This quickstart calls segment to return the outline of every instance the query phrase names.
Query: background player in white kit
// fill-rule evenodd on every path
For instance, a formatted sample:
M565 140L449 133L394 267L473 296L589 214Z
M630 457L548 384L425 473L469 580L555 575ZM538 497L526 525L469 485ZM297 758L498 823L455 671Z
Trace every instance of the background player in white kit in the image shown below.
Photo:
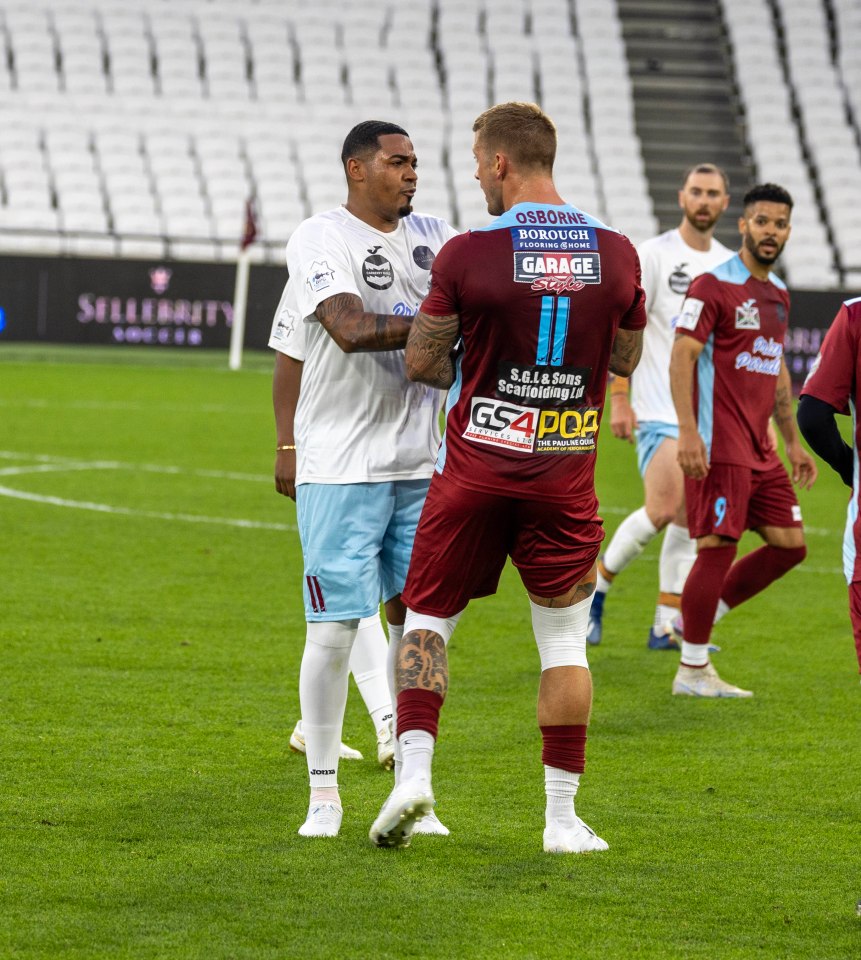
M611 383L611 430L615 436L633 442L636 435L638 466L644 482L645 504L621 522L599 562L597 587L594 594L587 639L592 646L601 642L604 601L615 576L631 563L660 531L666 528L659 561L659 596L647 643L650 649L678 649L677 643L664 626L678 611L683 584L696 555L695 543L688 535L685 511L683 475L676 458L678 422L669 387L669 367L676 319L692 279L730 258L733 252L713 238L714 228L729 204L728 181L721 168L705 162L687 170L678 196L683 215L679 226L641 244L638 249L648 312L641 362L631 379L617 378Z
M337 779L342 722L346 701L350 654L360 619L377 611L381 597L389 601L390 640L402 629L404 608L394 611L405 578L415 531L439 446L439 391L407 381L402 350L414 315L428 288L430 267L439 248L457 232L440 219L411 213L417 180L415 153L406 131L393 124L370 120L352 129L345 140L342 156L348 187L347 205L311 217L297 228L287 246L289 282L305 327L306 352L295 422L295 444L297 457L296 484L297 516L303 551L306 642L300 673L300 700L311 789L308 817L299 832L305 836L336 836L343 815ZM269 345L279 351L277 321Z

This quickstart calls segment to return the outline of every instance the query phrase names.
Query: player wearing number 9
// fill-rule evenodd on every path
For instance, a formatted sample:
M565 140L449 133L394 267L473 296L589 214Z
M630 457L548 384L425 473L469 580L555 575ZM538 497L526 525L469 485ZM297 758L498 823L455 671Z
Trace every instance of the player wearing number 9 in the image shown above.
M745 602L803 560L806 554L800 508L787 473L767 435L771 414L784 440L794 482L803 488L811 487L818 473L812 459L802 447L794 423L790 375L782 356L790 299L785 286L771 271L789 236L792 199L785 189L770 183L752 188L745 196L739 226L743 246L735 257L693 280L677 324L670 369L672 395L679 422L678 461L684 472L688 527L697 544L697 558L685 584L675 631L681 643L681 663L671 689L674 694L714 697L748 697L753 694L721 680L707 658L714 616ZM766 544L735 562L738 539L748 529L755 530Z

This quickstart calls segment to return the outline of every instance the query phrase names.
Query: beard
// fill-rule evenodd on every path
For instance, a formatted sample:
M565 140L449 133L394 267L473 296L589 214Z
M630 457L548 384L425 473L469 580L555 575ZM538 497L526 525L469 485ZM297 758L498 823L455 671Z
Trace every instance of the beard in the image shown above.
M778 244L774 253L764 253L759 249L759 245L749 234L745 236L744 243L747 250L756 261L764 266L769 266L775 262L782 252L785 245Z
M399 218L404 218L410 215L413 211L412 202L408 200L403 204L399 207L397 212Z
M695 230L704 233L712 229L717 222L719 216L714 216L708 215L708 219L704 220L696 220L698 211L691 213L685 211L685 215L688 222Z

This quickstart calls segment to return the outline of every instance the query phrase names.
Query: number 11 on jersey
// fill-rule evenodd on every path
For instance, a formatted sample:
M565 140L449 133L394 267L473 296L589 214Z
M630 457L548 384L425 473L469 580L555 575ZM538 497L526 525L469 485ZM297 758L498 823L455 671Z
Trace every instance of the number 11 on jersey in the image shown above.
M539 325L536 364L540 366L562 366L565 342L567 337L570 306L570 298L565 297L543 296L541 300L541 311Z

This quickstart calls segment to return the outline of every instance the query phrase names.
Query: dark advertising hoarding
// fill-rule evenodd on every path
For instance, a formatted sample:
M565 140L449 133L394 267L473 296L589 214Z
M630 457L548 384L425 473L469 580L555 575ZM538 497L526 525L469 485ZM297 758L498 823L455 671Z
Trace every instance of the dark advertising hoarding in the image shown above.
M16 341L228 348L233 318L236 265L177 261L104 260L67 258L4 257L0 259L0 309L2 313L1 341ZM286 267L251 265L246 318L245 347L265 349L271 324L287 275Z
M230 339L236 269L235 264L175 261L18 257L0 257L0 340L65 343L136 344L142 347L174 346L228 349ZM786 361L795 385L802 383L817 353L823 336L842 302L854 294L835 291L798 291L791 291L792 303L785 348ZM286 266L251 265L244 346L253 349L266 349L271 325L287 275Z

